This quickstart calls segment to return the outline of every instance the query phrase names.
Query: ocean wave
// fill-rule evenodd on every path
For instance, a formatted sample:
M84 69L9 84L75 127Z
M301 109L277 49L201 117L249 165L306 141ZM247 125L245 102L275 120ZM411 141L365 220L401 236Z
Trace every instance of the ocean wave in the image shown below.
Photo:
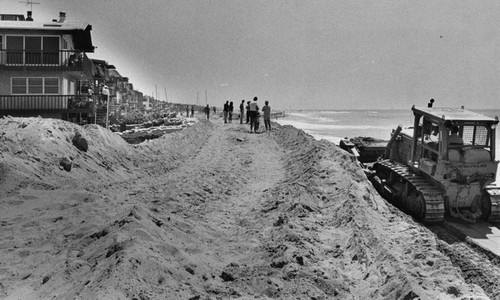
M303 130L338 130L353 129L357 130L378 129L386 129L390 127L381 126L365 125L342 125L310 123L290 120L285 119L281 119L276 122L282 125L290 125Z
M325 114L324 112L314 111L316 112L302 113L290 113L287 117L287 119L292 119L292 120L297 122L312 123L337 123L343 120L335 118L330 114Z
M331 111L325 110L327 111L320 111L320 113L325 114L349 114L352 112L350 111Z
M319 110L315 111L293 111L288 114L292 116L303 117L318 117L324 115L328 115L345 114L349 114L352 112L348 111L328 111Z
M332 119L328 117L322 116L321 116L317 118L318 121L322 123L336 123L340 122L340 120Z

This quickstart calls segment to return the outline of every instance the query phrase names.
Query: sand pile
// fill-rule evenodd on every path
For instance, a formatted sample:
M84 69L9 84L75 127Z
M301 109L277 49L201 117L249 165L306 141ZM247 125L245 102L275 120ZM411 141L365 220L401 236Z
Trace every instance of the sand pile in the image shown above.
M391 208L376 193L350 156L329 142L319 142L293 127L279 125L273 133L250 134L246 126L217 124L201 121L185 129L139 145L129 145L115 134L96 126L81 127L61 121L32 118L0 118L0 297L10 299L373 299L488 299L479 287L466 283L461 274L439 250L434 235L398 211ZM77 132L88 141L88 152L79 151L71 141ZM61 167L60 160L65 157L73 163L69 173Z

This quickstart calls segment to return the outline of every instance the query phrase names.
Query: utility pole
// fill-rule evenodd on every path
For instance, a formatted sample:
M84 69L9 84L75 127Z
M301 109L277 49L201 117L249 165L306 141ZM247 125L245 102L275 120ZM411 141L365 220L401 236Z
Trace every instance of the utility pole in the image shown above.
M105 123L106 129L109 129L109 119L110 101L110 93L108 87L105 85L104 85L102 90L102 94L105 95L106 99L106 116Z

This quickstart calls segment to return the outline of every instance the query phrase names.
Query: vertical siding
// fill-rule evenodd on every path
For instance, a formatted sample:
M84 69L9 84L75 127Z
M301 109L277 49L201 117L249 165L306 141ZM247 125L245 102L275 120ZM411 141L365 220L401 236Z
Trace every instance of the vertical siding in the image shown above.
M53 95L55 96L0 96L0 109L7 110L22 110L39 109L43 110L62 109L67 109L68 96Z

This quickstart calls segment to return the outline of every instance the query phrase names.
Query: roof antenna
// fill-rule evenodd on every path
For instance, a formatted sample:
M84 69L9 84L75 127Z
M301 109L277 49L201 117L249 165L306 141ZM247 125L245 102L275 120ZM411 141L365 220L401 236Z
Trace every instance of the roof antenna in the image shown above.
M25 3L27 7L29 4L30 6L30 11L32 11L33 4L40 4L40 3L28 0L24 1L19 1L19 3Z

